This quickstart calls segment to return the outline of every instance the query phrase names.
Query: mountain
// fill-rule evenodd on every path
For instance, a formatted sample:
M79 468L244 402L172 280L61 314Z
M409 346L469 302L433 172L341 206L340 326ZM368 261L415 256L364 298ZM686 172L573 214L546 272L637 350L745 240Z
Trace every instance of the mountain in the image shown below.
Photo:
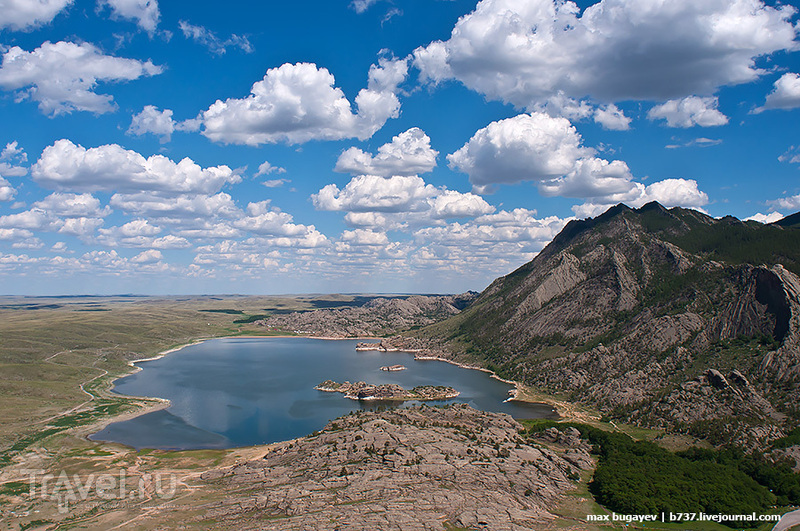
M510 274L497 279L463 312L419 332L419 337L443 346L455 359L480 363L505 376L594 405L610 417L645 426L662 427L703 437L716 443L733 442L753 447L784 435L786 427L800 417L800 277L800 226L744 222L732 217L716 219L699 212L650 203L636 210L619 204L598 217L569 223L537 257Z

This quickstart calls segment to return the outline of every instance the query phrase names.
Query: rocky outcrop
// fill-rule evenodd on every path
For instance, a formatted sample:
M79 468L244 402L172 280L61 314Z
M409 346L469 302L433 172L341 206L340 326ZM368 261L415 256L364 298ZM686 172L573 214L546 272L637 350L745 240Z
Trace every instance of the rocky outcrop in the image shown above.
M519 436L520 425L507 415L479 412L465 405L442 408L416 407L377 412L362 412L333 421L320 434L278 445L261 459L205 473L202 478L231 493L224 502L206 505L202 518L222 528L263 529L266 523L276 529L381 529L438 530L449 525L458 528L503 530L536 529L553 518L551 511L565 492L574 488L571 478L577 478L581 468L594 466L584 446L571 447L568 460L563 452L526 444Z
M344 394L346 398L357 400L372 400L400 402L405 401L417 401L446 400L459 396L460 392L449 386L433 386L427 385L417 386L409 390L395 384L383 384L375 385L362 382L351 383L347 381L340 383L330 380L326 380L313 388L325 392L339 392Z
M370 337L394 334L398 332L427 325L457 314L478 295L473 292L468 292L460 295L446 296L426 296L416 295L405 297L379 298L372 300L360 307L318 310L277 315L255 322L255 324L271 330L291 332L310 335L339 338L354 337Z

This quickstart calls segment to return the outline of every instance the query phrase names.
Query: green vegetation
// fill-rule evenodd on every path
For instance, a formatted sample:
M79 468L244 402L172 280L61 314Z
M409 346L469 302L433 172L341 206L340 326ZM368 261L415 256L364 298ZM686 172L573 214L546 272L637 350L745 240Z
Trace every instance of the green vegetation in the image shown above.
M0 495L9 495L14 496L29 492L30 488L29 484L21 481L11 481L1 484L0 485Z
M784 437L773 441L772 446L774 448L786 448L791 446L800 445L800 426L791 431Z
M788 465L771 463L758 454L745 455L738 449L711 450L695 448L683 452L673 453L647 441L636 441L623 433L606 431L589 425L548 421L526 422L529 427L526 433L529 437L550 427L575 427L593 444L593 452L598 455L598 465L589 487L597 502L610 510L623 514L656 514L662 512L704 512L708 514L731 514L764 513L773 504L787 505L800 503L800 475L792 472Z
M766 460L760 453L744 454L739 448L728 448L716 451L696 448L677 453L680 456L698 464L713 463L737 469L766 487L776 496L778 505L800 505L800 474L794 473L788 463L773 463Z
M743 222L729 216L720 220L716 220L695 211L678 208L667 210L646 206L636 212L636 219L649 231L687 251L711 260L723 261L730 264L748 263L758 265L762 264L773 265L779 263L796 274L800 274L800 248L797 244L799 235L796 228L792 226L783 227L776 224L763 224L755 222Z

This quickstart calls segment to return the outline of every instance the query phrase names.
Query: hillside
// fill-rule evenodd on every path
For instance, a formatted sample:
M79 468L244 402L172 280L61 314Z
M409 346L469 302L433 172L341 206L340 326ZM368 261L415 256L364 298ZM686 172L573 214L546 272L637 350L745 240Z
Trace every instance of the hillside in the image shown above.
M474 291L459 295L437 296L414 295L405 297L399 296L389 298L379 297L367 300L361 306L319 309L306 312L295 312L276 314L254 322L270 331L283 331L311 335L342 338L349 337L382 336L422 327L447 318L458 313L478 296Z
M707 438L715 443L732 442L758 447L782 435L787 424L794 424L798 414L800 366L800 230L794 226L766 225L726 217L718 220L696 211L677 208L668 210L655 202L634 210L620 204L596 218L572 222L532 261L492 283L472 305L456 316L420 331L417 336L443 348L454 358L484 364L502 375L597 406L608 416L640 425L663 427Z

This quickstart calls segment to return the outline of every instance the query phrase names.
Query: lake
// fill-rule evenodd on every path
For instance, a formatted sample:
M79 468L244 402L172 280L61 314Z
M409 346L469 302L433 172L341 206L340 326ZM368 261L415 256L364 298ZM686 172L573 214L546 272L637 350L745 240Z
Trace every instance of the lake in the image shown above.
M413 354L395 352L355 351L357 340L326 340L306 338L223 338L188 346L158 359L136 363L143 370L115 381L114 392L125 395L167 398L172 402L169 408L110 425L89 439L117 442L137 448L183 449L226 448L263 444L297 438L323 428L330 420L358 409L375 409L402 405L371 401L360 402L344 398L343 394L315 390L314 386L327 379L343 382L394 383L408 389L418 385L450 385L462 393L456 398L427 404L466 403L477 409L507 413L517 418L552 418L557 415L550 405L504 402L512 386L491 377L487 373L433 360L414 360ZM403 364L407 370L394 372L380 371L381 366Z

